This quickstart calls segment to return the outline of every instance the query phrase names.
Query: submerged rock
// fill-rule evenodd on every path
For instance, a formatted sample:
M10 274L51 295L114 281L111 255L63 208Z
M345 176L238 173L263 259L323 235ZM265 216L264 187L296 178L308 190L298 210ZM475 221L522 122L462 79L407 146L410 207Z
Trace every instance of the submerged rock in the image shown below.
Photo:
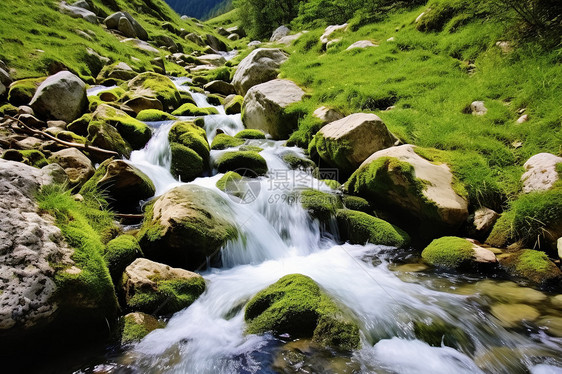
M47 119L51 119L62 120L69 123L81 116L87 107L86 87L84 82L75 75L67 71L63 71L49 77L41 83L34 95L29 105L31 106L36 113Z
M525 321L531 322L537 319L540 315L539 311L535 308L531 306L523 304L497 304L492 306L491 311L496 318L500 320L500 324L505 327L515 327Z
M205 290L205 281L200 275L186 270L172 267L145 259L139 258L126 268L122 280L127 306L133 310L137 310L156 315L163 315L177 312L191 305Z
M299 338L311 338L322 346L343 350L351 350L356 349L360 346L359 330L357 324L336 304L329 297L311 278L300 274L292 274L286 276L254 296L246 306L245 319L248 325L247 332L253 334L260 334L270 331L277 335L289 334L292 339Z
M260 48L255 50L240 62L233 78L232 83L236 90L240 95L244 96L251 87L275 79L279 71L280 65L288 59L287 54L280 49L264 48Z

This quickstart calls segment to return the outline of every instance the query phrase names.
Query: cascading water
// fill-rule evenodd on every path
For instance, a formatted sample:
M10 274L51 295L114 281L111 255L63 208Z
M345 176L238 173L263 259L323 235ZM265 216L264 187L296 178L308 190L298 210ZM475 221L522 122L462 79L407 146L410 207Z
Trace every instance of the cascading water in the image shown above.
M222 267L208 270L203 274L207 283L207 291L187 309L174 315L165 328L156 330L112 363L115 372L126 367L134 372L153 373L270 373L277 372L387 373L562 373L562 342L529 325L519 330L506 328L488 312L491 300L478 296L470 286L476 280L457 276L420 275L414 272L396 272L391 269L400 252L394 248L374 245L337 244L337 232L325 233L294 198L296 191L306 188L314 188L329 192L330 188L307 171L292 171L280 156L288 150L304 158L302 149L285 147L281 142L266 140L249 140L246 145L256 145L264 149L259 153L267 160L269 175L253 180L254 198L248 201L234 198L217 189L214 184L223 175L195 179L192 183L214 189L224 197L240 233L239 238L228 243L222 251ZM251 297L283 276L291 273L300 273L311 277L337 302L347 307L360 326L362 348L350 354L300 349L297 362L283 355L285 342L268 334L260 336L245 334L244 306ZM158 196L181 183L169 174L170 160L168 134L172 121L151 124L155 129L153 137L144 150L132 153L130 162L145 172L155 183ZM433 347L415 338L414 322L439 320L465 331L472 340L471 347L461 351L445 346ZM232 135L244 128L239 117L222 115L206 117L205 126L210 142L218 129ZM200 106L210 106L197 94L192 94ZM211 151L212 160L225 151ZM186 89L182 81L176 80L179 88Z

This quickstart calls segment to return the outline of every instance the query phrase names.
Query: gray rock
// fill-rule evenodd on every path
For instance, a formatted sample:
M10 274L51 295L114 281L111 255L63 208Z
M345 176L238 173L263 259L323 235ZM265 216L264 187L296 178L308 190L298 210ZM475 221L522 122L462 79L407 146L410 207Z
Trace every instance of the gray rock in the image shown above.
M212 34L208 34L205 36L205 40L206 44L212 48L217 51L227 51L227 48L226 44Z
M125 36L129 38L135 38L136 36L136 32L133 26L129 20L124 16L123 16L119 19L118 24L118 30Z
M485 238L489 234L500 215L493 210L485 207L482 207L475 211L474 216L473 225L472 229L478 237Z
M298 118L290 115L285 111L288 106L297 102L301 101L306 93L292 81L276 79L253 87L249 90L244 99L243 110L243 121L247 128L252 129L258 129L270 134L275 139L286 139L295 128L296 130Z
M95 170L91 161L81 152L75 148L68 148L54 153L49 157L49 161L60 165L68 176L69 180L72 185L82 185L94 174Z
M244 59L240 63L233 78L232 83L239 94L245 95L251 87L272 80L276 78L281 64L289 58L286 53L280 49L265 48L261 48L253 51Z
M225 36L225 37L229 35L229 33L222 27L218 27L216 30L219 35L224 36Z
M254 47L258 46L262 44L262 42L257 40L255 40L250 42L249 42L247 46L250 47Z
M377 45L372 42L368 40L362 40L354 43L347 48L347 50L350 50L360 48L362 49L367 48L374 47L378 47L378 45Z
M242 38L246 36L246 34L243 28L239 26L236 26L228 28L225 30L230 34L235 34L239 35L240 38Z
M59 5L59 11L64 14L68 15L74 18L82 18L87 21L93 24L98 24L98 22L96 14L84 8L75 6L69 5L63 0Z
M129 44L138 49L141 50L158 55L160 54L160 51L156 48L152 46L148 43L144 41L138 39L132 38L128 38L121 41L121 42Z
M117 12L107 17L104 21L105 24L108 29L119 30L119 26L121 18L124 17L128 20L134 30L135 36L131 36L131 39L135 37L144 41L148 40L148 34L144 28L127 12Z
M72 4L72 6L81 8L91 11L93 10L90 7L90 6L86 0L78 0L78 1Z
M194 43L198 45L199 46L204 46L205 44L205 43L201 37L198 34L194 33L190 33L185 36L185 39Z
M35 113L47 119L53 119L62 120L69 123L81 116L87 107L88 100L87 100L85 83L81 79L69 72L63 71L47 78L38 88L30 103Z
M484 102L482 101L475 101L471 103L470 108L470 113L474 115L481 116L486 114L488 110L485 106Z
M224 95L228 95L235 94L236 92L233 85L229 83L220 80L216 80L205 84L204 89L212 93L216 93Z
M323 106L313 111L313 116L319 119L325 124L327 124L341 119L344 118L343 114L342 114L335 110L334 109Z
M562 162L562 158L549 153L541 153L531 157L524 165L526 171L521 178L523 185L523 192L526 193L537 191L545 191L551 189L560 178L556 169L556 165Z
M216 66L217 67L223 66L226 62L226 60L222 55L218 54L206 54L204 55L198 57L198 58L203 64Z
M305 32L300 32L296 34L290 35L288 35L277 40L277 43L286 45L290 45L295 41L298 39L308 31L303 31Z
M110 59L106 57L102 56L92 49L90 48L86 48L86 56L85 61L89 68L93 76L96 76L106 65L110 63Z
M7 92L7 88L4 84L0 82L0 97L3 97Z
M321 43L322 43L325 47L331 39L331 35L335 32L339 30L346 30L348 26L347 22L346 24L338 25L333 25L327 26L323 34L320 38Z
M289 35L291 31L289 28L283 25L283 26L278 27L273 33L270 39L270 42L275 42L284 37Z
M232 41L236 41L240 39L240 36L237 34L231 34L227 36L228 39Z
M34 115L34 112L32 108L28 106L23 105L18 107L18 114L21 115L25 114Z

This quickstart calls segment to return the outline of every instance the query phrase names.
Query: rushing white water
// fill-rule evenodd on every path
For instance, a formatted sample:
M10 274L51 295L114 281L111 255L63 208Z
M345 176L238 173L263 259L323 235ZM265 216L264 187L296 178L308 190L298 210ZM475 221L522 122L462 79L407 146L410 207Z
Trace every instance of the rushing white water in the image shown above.
M95 85L97 86L93 86L87 89L87 96L95 96L103 92L105 92L113 89L117 87L118 86L109 86Z
M260 153L268 162L269 176L254 179L250 187L255 194L251 200L241 200L220 191L214 186L221 174L197 179L191 183L213 189L222 195L231 211L241 236L225 245L221 253L223 267L208 270L204 275L208 289L193 305L173 316L166 327L153 332L120 359L119 363L142 373L263 373L276 372L270 367L284 343L270 335L245 335L244 306L254 294L288 274L298 273L310 276L338 303L346 307L360 326L362 347L350 356L341 356L345 361L344 369L329 368L332 358L308 372L414 373L513 373L501 359L489 360L486 355L495 349L508 349L514 352L510 360L520 362L524 372L541 373L560 373L562 342L539 332L530 334L502 327L496 318L483 311L489 305L470 296L435 290L422 281L406 283L388 268L396 249L374 245L337 245L337 231L333 225L324 231L318 222L311 219L295 197L295 192L309 187L329 192L330 188L306 171L292 171L281 158L282 153L289 151L304 158L302 149L285 147L282 142L267 140L252 140L245 143L263 148ZM158 196L181 183L169 174L170 158L168 132L173 122L151 123L155 129L153 138L142 151L133 152L130 162L147 174L155 183ZM473 349L462 352L446 346L433 347L415 338L413 322L441 320L465 331L474 343ZM211 141L218 129L232 135L244 128L237 116L207 116L205 124L208 137ZM225 152L212 150L211 160Z

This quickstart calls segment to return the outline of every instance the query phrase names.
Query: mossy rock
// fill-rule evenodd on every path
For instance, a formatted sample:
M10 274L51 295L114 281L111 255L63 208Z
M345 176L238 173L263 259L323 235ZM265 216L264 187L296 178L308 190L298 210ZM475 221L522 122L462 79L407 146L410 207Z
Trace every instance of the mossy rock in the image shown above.
M185 104L190 103L195 105L196 104L190 92L180 90L181 105Z
M13 161L21 162L34 167L41 168L49 164L43 153L37 150L20 150L10 149L5 151L2 155L2 159Z
M225 113L228 115L239 114L242 112L242 108L244 100L244 96L237 95L225 105Z
M215 114L219 114L218 110L214 107L200 108L195 105L190 103L186 103L171 113L175 116L202 116Z
M358 325L310 278L300 274L292 274L286 276L255 295L246 306L245 317L247 324L247 332L251 334L259 334L269 332L278 335L289 334L293 339L300 338L309 338L323 346L335 349L348 351L359 348L360 341Z
M324 179L320 181L324 182L328 187L329 187L334 190L338 189L343 185L336 180L332 179ZM360 209L355 209L358 210ZM350 209L352 209L351 207Z
M292 169L311 170L315 168L316 164L312 161L308 159L300 157L294 153L290 152L286 152L281 156L283 161Z
M342 200L344 205L347 209L364 212L370 214L373 210L370 204L367 200L357 196L344 195Z
M141 312L136 312L134 313L130 313L123 317L122 321L123 325L121 332L121 337L120 341L122 345L132 344L138 342L151 332L160 328L162 328L166 325L152 316Z
M29 104L35 93L37 89L46 78L45 76L40 78L30 78L17 81L11 84L8 93L8 101L12 104L16 106L26 105Z
M300 192L299 200L303 208L308 211L308 212L312 218L320 220L322 222L327 222L336 214L336 210L343 207L338 196L324 192L310 189Z
M229 148L241 146L245 143L244 139L237 138L226 134L217 134L213 140L211 147L212 150L223 150Z
M105 102L116 102L120 100L124 95L125 94L125 90L123 88L119 87L115 87L115 88L105 91L101 92L96 95L99 99Z
M142 149L150 139L152 135L151 129L144 123L128 115L124 112L120 110L104 104L99 106L93 116L96 121L102 121L116 128L119 133L134 149Z
M525 279L537 285L545 286L559 283L562 278L562 273L558 267L554 264L544 252L530 249L524 249L509 255L500 260L500 264L510 275Z
M172 127L169 132L168 138L171 143L178 143L195 151L204 161L207 165L210 154L210 147L207 140L205 130L195 124L195 123L187 121L182 121L180 122L176 122Z
M82 144L86 144L88 141L86 137L82 136L79 135L71 131L67 131L63 130L64 131L61 131L56 134L56 138L64 141L77 143Z
M363 245L368 242L374 244L392 246L400 248L405 248L409 246L410 242L410 238L408 234L400 228L380 219L363 212L345 209L341 209L336 212L336 216L340 235L351 243Z
M461 351L466 354L470 354L474 353L475 347L474 343L469 335L461 328L452 325L440 320L433 321L429 324L419 321L414 322L414 331L416 338L425 342L433 347L438 347L447 346Z
M252 129L246 129L238 132L235 136L235 138L244 139L266 139L266 137L264 133L260 130Z
M18 113L18 108L15 106L11 104L5 104L0 107L0 116L10 115L11 116L16 116Z
M119 281L126 267L132 263L137 258L142 256L143 254L137 239L131 235L121 235L107 243L103 256L105 260L113 280L115 282Z
M146 109L148 110L143 110L139 112L136 118L138 120L144 122L153 122L160 121L175 120L176 118L168 113L155 109Z
M82 136L87 136L88 134L88 128L89 124L93 119L93 115L90 113L86 113L79 118L67 125L67 130L71 131L76 134Z
M243 179L241 175L233 171L229 171L222 177L216 182L216 187L220 190L226 193L234 195L240 197L241 192L239 187L240 183Z
M422 258L431 265L451 269L456 269L464 266L472 260L474 252L473 245L474 244L465 239L451 236L433 240L422 252Z
M209 104L216 106L221 105L223 104L223 100L220 96L213 94L208 94L207 96L207 100Z
M192 149L178 143L174 142L170 144L172 157L171 164L171 173L174 177L179 178L184 182L189 182L202 175L205 169L205 163L202 157Z
M220 173L225 173L229 171L245 170L249 170L259 176L267 174L268 169L266 160L257 152L249 151L235 151L233 152L228 152L220 156L215 162L215 166Z
M99 106L105 103L97 96L89 96L87 97L88 101L88 111L91 112L95 112L98 107Z
M128 90L138 92L143 96L154 98L161 102L165 110L174 110L180 106L181 102L181 97L179 92L173 82L166 76L152 72L144 72L128 82Z
M88 139L92 145L108 150L114 151L123 156L128 158L132 151L131 147L123 138L116 128L102 121L91 121L88 126Z

